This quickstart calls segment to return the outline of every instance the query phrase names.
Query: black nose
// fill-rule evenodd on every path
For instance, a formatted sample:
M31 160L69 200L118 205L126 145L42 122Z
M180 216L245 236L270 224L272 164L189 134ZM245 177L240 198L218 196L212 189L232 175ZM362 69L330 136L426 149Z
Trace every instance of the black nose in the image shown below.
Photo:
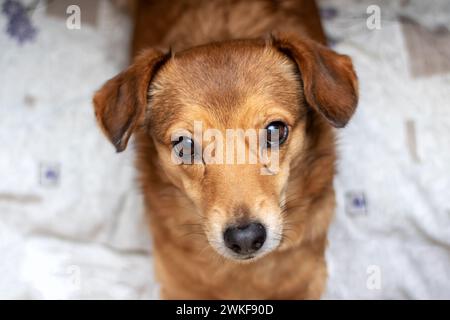
M248 254L253 253L259 250L263 245L266 239L266 232L265 228L262 224L258 223L248 223L227 228L224 233L224 240L227 247L232 250L236 253L241 254Z

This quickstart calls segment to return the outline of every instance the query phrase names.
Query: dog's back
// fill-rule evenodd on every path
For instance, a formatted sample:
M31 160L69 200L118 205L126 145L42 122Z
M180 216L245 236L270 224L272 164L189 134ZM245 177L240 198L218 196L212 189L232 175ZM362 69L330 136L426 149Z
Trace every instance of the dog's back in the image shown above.
M138 0L135 9L135 21L132 46L133 55L143 49L153 47L171 48L176 51L202 44L226 40L263 37L273 31L293 31L323 44L326 42L317 7L314 0L226 0L222 1L198 0L163 1L156 0L150 1Z

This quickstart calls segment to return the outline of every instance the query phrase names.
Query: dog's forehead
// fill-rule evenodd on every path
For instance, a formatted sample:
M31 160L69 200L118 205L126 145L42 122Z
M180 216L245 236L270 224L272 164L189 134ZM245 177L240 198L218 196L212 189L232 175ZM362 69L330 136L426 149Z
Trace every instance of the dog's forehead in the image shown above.
M199 120L203 116L216 119L226 125L227 119L238 113L243 107L248 108L253 104L248 101L254 101L254 106L260 108L264 105L276 104L280 106L292 107L298 102L301 89L295 65L291 60L271 46L261 43L234 41L236 42L221 43L198 47L175 54L160 70L153 81L150 90L151 101L149 106L152 122L158 124L159 129L163 131L175 121L184 120L195 117Z

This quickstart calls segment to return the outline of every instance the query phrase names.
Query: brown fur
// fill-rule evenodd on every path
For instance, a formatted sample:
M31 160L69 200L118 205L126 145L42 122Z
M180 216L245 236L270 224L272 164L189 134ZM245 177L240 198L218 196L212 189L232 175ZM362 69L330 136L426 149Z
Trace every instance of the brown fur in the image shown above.
M138 4L134 46L134 52L150 45L162 47L172 45L176 52L165 54L155 49L148 49L140 54L129 68L105 84L94 97L96 115L102 129L119 151L124 149L131 134L135 135L138 168L152 232L157 276L162 286L161 297L180 299L315 299L321 297L326 281L326 265L324 256L327 240L326 234L335 207L333 185L335 154L333 126L343 127L354 113L357 101L357 83L350 59L323 46L324 40L314 1L259 1L204 1L142 2ZM287 142L280 149L280 173L268 176L260 174L261 164L230 165L175 165L170 161L171 149L170 134L177 128L191 129L194 120L201 120L205 128L264 128L267 122L281 119L289 125L290 133ZM223 226L243 218L265 219L280 228L279 235L281 241L266 254L245 263L223 258L219 242ZM256 38L252 40L232 40L236 38ZM264 37L276 28L270 38Z

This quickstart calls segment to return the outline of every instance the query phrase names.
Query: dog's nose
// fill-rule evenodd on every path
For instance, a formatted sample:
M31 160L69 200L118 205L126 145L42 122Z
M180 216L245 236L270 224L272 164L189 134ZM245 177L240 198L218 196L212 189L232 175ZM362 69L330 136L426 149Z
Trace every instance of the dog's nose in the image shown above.
M259 250L263 245L266 239L266 229L262 224L258 223L248 223L227 228L224 233L224 240L227 247L232 250L236 253L241 254L248 254L253 253Z

